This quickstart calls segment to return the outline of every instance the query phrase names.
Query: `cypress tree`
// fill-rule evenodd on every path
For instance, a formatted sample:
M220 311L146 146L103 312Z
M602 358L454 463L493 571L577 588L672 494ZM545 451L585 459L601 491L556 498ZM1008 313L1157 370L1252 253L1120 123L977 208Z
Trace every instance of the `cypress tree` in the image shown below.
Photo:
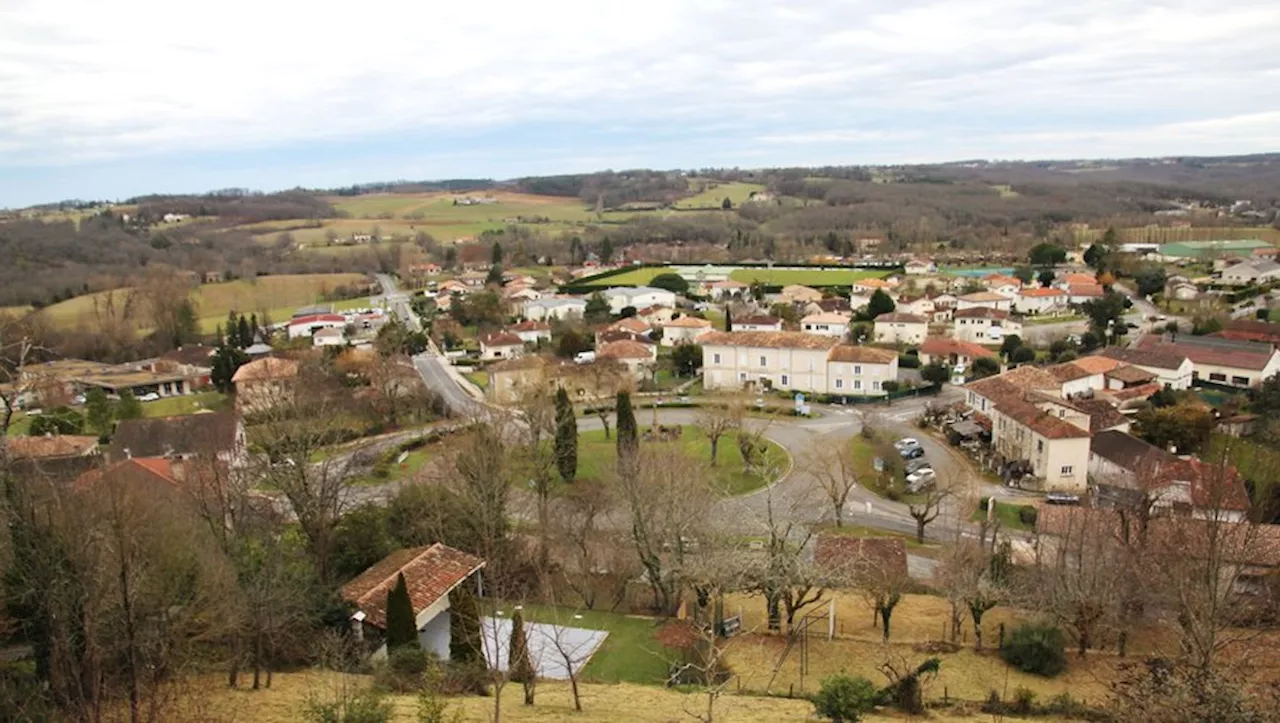
M556 414L556 429L554 451L557 468L563 480L568 484L575 479L578 461L577 440L578 435L577 422L572 404L565 390L562 386L557 391L555 398Z
M396 585L387 593L386 610L386 638L388 653L403 647L415 647L419 646L415 617L405 578L402 573L398 575Z
M524 703L531 706L534 702L534 683L536 679L536 675L530 659L526 635L521 611L515 610L511 618L512 624L509 646L508 668L510 680L522 683L524 688Z
M238 327L235 311L230 311L228 317L226 325L226 343L230 346L237 348L244 347L239 342Z
M465 581L450 593L450 661L458 663L484 663L479 615L477 603L469 582Z
M237 328L238 342L238 348L246 348L253 343L253 334L251 330L247 319L242 314L238 320Z
M724 321L724 331L728 332L732 332L732 321L731 310L727 304L725 308Z
M631 404L629 392L617 392L616 403L617 429L616 444L619 474L628 477L634 474L639 445L637 427L634 411Z

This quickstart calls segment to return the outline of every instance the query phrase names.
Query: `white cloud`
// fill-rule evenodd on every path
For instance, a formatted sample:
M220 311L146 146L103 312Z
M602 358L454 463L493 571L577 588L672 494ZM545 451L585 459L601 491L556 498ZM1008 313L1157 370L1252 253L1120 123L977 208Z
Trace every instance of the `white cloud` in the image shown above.
M320 139L366 139L397 132L433 133L485 128L518 130L529 124L584 124L708 128L731 119L744 138L782 145L823 144L833 152L885 144L961 158L978 149L1006 157L1031 149L1050 155L1089 155L1089 144L1151 148L1157 139L1184 144L1179 153L1250 140L1276 148L1275 117L1262 115L1280 107L1271 43L1280 33L1280 7L1273 2L1190 0L1164 6L1133 0L1083 0L1073 3L1020 0L740 0L657 0L639 5L580 0L456 3L368 0L357 3L228 0L206 7L147 0L10 0L0 7L0 166L51 165L161 153L240 150ZM624 147L607 154L588 148L575 157L631 157ZM948 138L957 141L954 154L939 145ZM1243 128L1218 119L1250 119Z

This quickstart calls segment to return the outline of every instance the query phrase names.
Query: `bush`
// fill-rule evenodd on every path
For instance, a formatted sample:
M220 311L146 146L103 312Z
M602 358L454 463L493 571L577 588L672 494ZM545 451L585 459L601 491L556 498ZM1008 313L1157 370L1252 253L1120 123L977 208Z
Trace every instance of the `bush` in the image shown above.
M1048 677L1054 677L1066 669L1065 640L1060 629L1052 625L1040 623L1027 623L1016 628L1000 652L1005 662L1017 668L1023 672Z
M812 696L811 700L818 715L839 723L854 723L875 706L879 693L875 686L868 680L860 677L854 678L844 675L835 675L823 679L819 691Z
M990 504L991 498L989 497L982 497L979 502L978 509L983 512L987 511Z
M310 723L388 723L392 720L393 706L383 693L372 689L366 689L349 695L340 695L330 700L312 698L307 701L301 718Z
M1038 518L1038 510L1034 506L1028 505L1022 505L1018 509L1019 520L1025 525L1034 527Z
M380 690L398 693L406 693L421 690L424 686L428 673L436 665L431 654L416 647L405 646L393 650L384 664L378 666L374 672L374 684Z
M898 363L900 368L915 369L921 367L919 357L908 354L898 356Z
M1016 714L1025 715L1032 713L1035 708L1035 693L1024 687L1019 687L1015 690L1014 699L1013 710Z

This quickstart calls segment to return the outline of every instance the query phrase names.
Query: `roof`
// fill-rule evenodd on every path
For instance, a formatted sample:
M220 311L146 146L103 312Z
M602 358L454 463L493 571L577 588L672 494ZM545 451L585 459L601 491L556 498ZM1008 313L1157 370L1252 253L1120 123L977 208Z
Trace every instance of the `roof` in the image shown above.
M172 455L202 455L211 457L220 452L228 452L235 448L240 425L238 417L231 411L156 418L125 420L119 421L108 451L108 457L114 461L130 456L160 458Z
M1274 348L1267 344L1259 344L1218 338L1177 336L1176 341L1149 334L1138 340L1138 349L1162 351L1187 357L1195 364L1203 364L1242 369L1263 370L1277 352Z
M653 346L636 341L626 340L619 340L602 345L597 351L597 358L628 359L641 359L648 360L654 357Z
M958 300L974 303L1010 301L1009 297L993 292L976 292L958 297Z
M1089 285L1071 285L1068 289L1068 295L1075 297L1101 297L1105 296L1105 291L1103 287L1095 284Z
M507 328L510 331L517 332L540 331L550 331L551 327L550 323L528 320L514 324Z
M920 353L932 356L950 355L954 354L973 358L984 357L996 357L996 353L986 348L974 343L958 341L949 337L928 337L919 348Z
M1004 395L993 399L999 412L1046 438L1056 439L1089 438L1089 432L1045 411L1018 395Z
M1074 362L1068 362L1049 366L1044 370L1050 374L1056 379L1061 382L1067 382L1085 378L1092 376L1101 372L1094 372L1075 364Z
M1269 567L1280 566L1280 526L1263 524L1218 522L1167 516L1151 520L1148 524L1148 545L1169 547L1169 552L1187 552L1194 557L1196 548L1209 543L1211 533L1218 553L1230 560L1253 565ZM1045 505L1040 508L1036 523L1036 534L1062 537L1091 534L1102 534L1124 545L1123 522L1118 510L1071 506Z
M989 390L996 394L1009 389L1020 391L1043 390L1051 389L1060 391L1061 383L1053 375L1042 369L1032 366L1019 366L1002 374L970 382L965 387L981 395L990 398L986 391Z
M1107 400L1098 398L1064 400L1066 405L1088 415L1090 419L1089 429L1091 433L1097 434L1102 430L1107 430L1130 423L1130 419L1122 413Z
M1123 362L1105 357L1095 356L1082 357L1070 362L1080 368L1086 370L1092 374L1105 373L1124 366Z
M815 564L826 570L840 571L855 577L870 572L901 578L908 577L907 555L904 540L894 537L861 537L824 533L818 536L814 553Z
M719 280L708 285L713 288L728 289L735 289L748 288L748 284L731 279Z
M953 319L972 318L982 318L998 320L1008 319L1010 316L1009 312L988 307L974 307L972 308L958 310L953 313Z
M13 458L34 459L44 459L62 457L72 457L89 455L97 449L99 439L95 436L69 435L47 435L43 436L12 436L5 439L8 452Z
M342 338L346 335L343 329L335 328L327 328L316 331L313 335L313 338L323 339L330 338Z
M1213 465L1193 457L1183 458L1123 432L1109 430L1097 433L1091 442L1090 453L1124 469L1127 473L1105 481L1110 485L1128 489L1150 491L1178 482L1190 483L1190 502L1195 508L1208 509L1246 510L1249 506L1247 494L1235 468L1229 465Z
M779 318L767 315L758 315L730 319L733 326L744 325L771 326L777 325L782 322Z
M341 588L342 597L357 607L366 617L364 622L385 630L386 624L386 604L388 592L395 587L399 576L403 573L415 616L419 614L446 596L461 583L486 565L482 559L439 543L430 546L397 550L373 565Z
M298 372L298 362L288 359L273 357L268 357L248 362L238 368L232 379L233 383L297 377Z
M1063 282L1070 286L1079 286L1083 285L1088 286L1099 284L1095 275L1075 272L1066 274L1063 278Z
M817 350L829 350L840 343L836 337L784 331L775 332L771 331L723 332L714 331L700 337L700 344L705 347L710 346L726 346L756 348L783 348Z
M489 347L500 347L523 346L524 342L521 338L512 333L504 332L498 332L480 337L479 342L482 346Z
M811 314L800 319L802 324L848 324L850 320L848 316L833 312L820 312L822 313Z
M1019 290L1018 295L1026 297L1050 297L1065 296L1066 292L1056 288L1025 288Z
M1156 379L1157 375L1140 367L1131 365L1124 365L1105 373L1106 377L1112 379L1128 384L1146 383ZM1090 358L1099 358L1097 357L1087 357Z
M611 330L607 329L599 332L595 335L597 344L623 340L629 340L647 344L652 343L648 335L624 330Z
M817 300L819 301L809 302L815 304L824 311L829 312L851 311L852 305L850 300L840 297L835 297Z
M292 318L288 326L298 326L322 323L346 323L345 317L337 314L315 314Z
M873 288L882 289L891 288L894 284L882 279L874 278L865 278L852 283L853 285L868 288Z
M666 328L688 328L692 329L711 328L713 323L706 319L688 316L682 316L663 325Z
M1275 344L1280 342L1280 325L1258 320L1241 320L1228 321L1222 330L1209 336L1233 340L1265 342Z
M652 329L652 325L648 322L635 317L629 317L620 320L606 327L609 330L615 330L628 331L638 333L647 333Z
M986 276L982 277L982 281L989 286L1001 286L1008 285L1021 286L1021 280L1015 277L994 273Z
M111 482L161 482L175 487L179 484L169 460L160 458L144 458L134 457L124 459L111 464L86 471L77 478L74 486L81 487L89 486L104 480Z
M786 285L781 290L781 295L790 297L799 296L806 298L821 298L822 293L813 288L801 285Z
M1146 349L1115 347L1106 347L1096 355L1121 361L1134 365L1170 370L1178 370L1187 358L1185 354L1180 354L1175 351L1166 349Z
M550 364L546 360L537 355L526 355L511 359L508 359L493 365L487 367L487 371L491 374L505 372L521 371L539 369Z
M214 348L209 346L197 344L184 346L167 352L159 357L159 359L192 366L210 366L211 358L215 352Z
M828 356L828 361L876 364L891 364L896 360L898 355L895 351L871 347L842 344L833 348Z
M921 316L903 312L891 312L893 313L882 314L874 318L875 323L887 322L888 323L903 323L924 324L929 323L927 319Z

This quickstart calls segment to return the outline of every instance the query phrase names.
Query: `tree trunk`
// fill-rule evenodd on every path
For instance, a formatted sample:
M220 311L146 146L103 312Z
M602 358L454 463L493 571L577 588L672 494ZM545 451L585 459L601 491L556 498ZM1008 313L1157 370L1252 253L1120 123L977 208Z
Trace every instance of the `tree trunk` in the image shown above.
M951 624L950 639L953 644L957 642L959 637L960 629L962 625L962 613L958 604L952 603L950 607Z
M766 595L767 616L768 620L768 630L772 632L778 632L781 628L781 623L780 594L776 591L768 591Z
M924 535L925 535L926 521L922 518L916 518L916 539L919 544L923 544L925 540Z
M717 466L719 435L709 437L711 461L712 468Z
M240 638L238 634L233 636L231 647L230 661L228 673L228 687L233 688L238 688L238 678L240 663Z
M608 440L610 439L610 428L606 413L599 415L603 427L605 439Z
M983 648L981 617L976 615L973 617L975 640L975 652L982 652Z
M883 626L883 642L888 643L890 636L890 625L891 609L887 608L883 608L880 612L881 619Z
M534 691L535 682L531 677L529 680L522 681L524 696L524 705L534 705L535 695L535 689Z
M255 636L255 641L253 663L254 672L253 673L253 682L252 689L256 691L260 689L261 677L263 658L263 636L261 631L258 631Z
M574 710L578 712L582 711L579 692L577 674L573 675L570 675L571 688L574 705ZM572 670L571 664L568 669Z

